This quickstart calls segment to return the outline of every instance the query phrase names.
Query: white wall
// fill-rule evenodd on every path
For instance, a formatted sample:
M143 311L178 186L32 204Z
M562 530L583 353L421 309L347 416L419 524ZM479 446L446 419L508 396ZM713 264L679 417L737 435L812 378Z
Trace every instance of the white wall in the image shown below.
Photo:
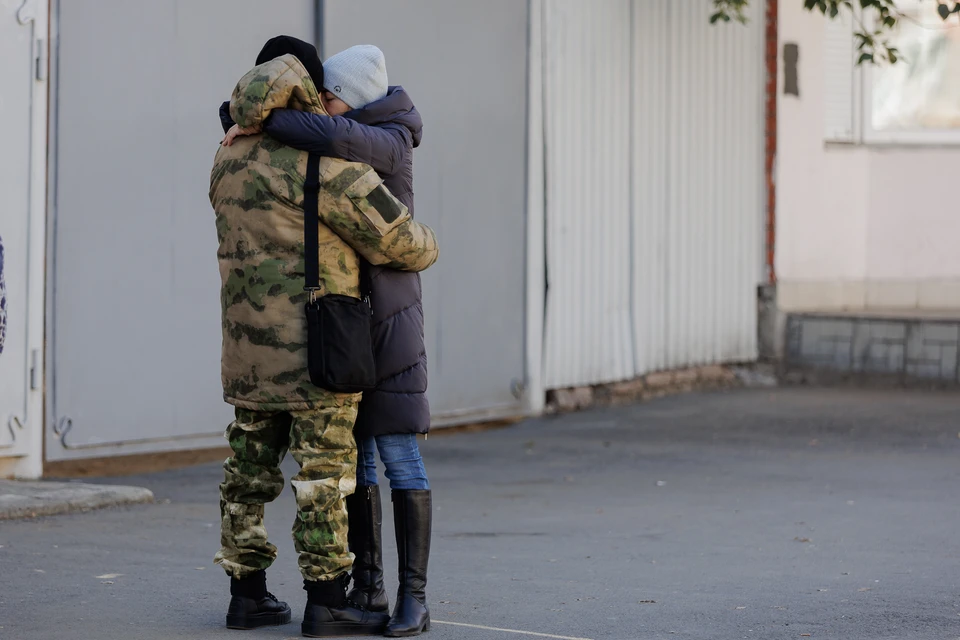
M777 213L776 267L779 279L778 298L783 310L894 309L960 309L960 250L956 250L960 229L960 216L956 215L957 192L949 172L960 160L960 147L846 145L824 143L824 17L803 10L800 1L781 2L779 21L780 50L787 43L799 44L799 97L783 95L782 60L778 104Z

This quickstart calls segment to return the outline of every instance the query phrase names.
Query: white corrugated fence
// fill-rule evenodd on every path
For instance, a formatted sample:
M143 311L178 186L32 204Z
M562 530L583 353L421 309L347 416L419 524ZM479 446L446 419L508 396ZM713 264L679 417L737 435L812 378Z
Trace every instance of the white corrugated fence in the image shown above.
M709 25L709 5L699 0L545 0L543 7L546 204L547 296L544 343L544 379L546 388L562 388L627 379L657 370L756 358L756 288L762 273L763 151L763 9L753 8L748 25Z

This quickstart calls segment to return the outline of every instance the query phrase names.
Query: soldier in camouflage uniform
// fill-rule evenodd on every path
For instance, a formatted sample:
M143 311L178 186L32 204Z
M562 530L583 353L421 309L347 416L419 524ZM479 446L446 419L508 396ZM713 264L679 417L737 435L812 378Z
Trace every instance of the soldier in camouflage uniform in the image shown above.
M279 464L288 448L302 469L291 481L299 510L292 532L308 597L302 632L311 637L340 634L357 635L381 632L389 616L360 610L344 599L353 557L347 550L347 514L344 499L355 490L356 447L352 432L361 395L329 392L311 384L307 366L303 241L303 192L308 154L285 146L266 136L253 134L218 150L211 178L210 199L216 214L223 328L222 375L225 401L236 406L236 419L225 432L235 454L225 462L225 479L221 486L221 549L214 560L230 574L233 599L226 619L229 627L245 628L290 622L290 608L266 592L263 571L275 560L277 549L268 542L263 522L264 504L276 498L284 486ZM386 190L371 166L326 157L320 161L319 230L321 294L360 296L359 263L361 256L373 264L409 271L426 270L438 257L437 239L431 229L412 220L405 207ZM241 79L231 98L230 114L241 127L260 127L272 109L283 107L324 114L314 80L297 57L286 54L254 68Z

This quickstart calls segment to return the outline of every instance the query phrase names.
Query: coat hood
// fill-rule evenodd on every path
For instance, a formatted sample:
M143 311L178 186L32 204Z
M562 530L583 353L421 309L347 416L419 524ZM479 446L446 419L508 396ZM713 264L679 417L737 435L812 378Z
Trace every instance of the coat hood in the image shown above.
M245 74L238 83L232 94L230 106L231 117L242 128L262 125L273 109L286 108L326 115L313 80L302 63L293 54L287 54L255 67Z
M345 114L346 117L362 124L376 126L391 123L399 124L411 131L414 147L419 146L422 138L423 122L420 114L414 105L408 93L400 86L389 87L387 95L383 98L367 105L362 108L353 110Z

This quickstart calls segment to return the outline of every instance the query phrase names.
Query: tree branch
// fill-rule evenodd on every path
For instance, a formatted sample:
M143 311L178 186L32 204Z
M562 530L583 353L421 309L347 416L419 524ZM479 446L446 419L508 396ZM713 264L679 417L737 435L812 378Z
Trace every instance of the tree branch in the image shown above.
M901 20L910 19L896 6L896 0L794 0L803 3L804 8L809 11L818 11L830 19L836 19L843 12L851 15L856 26L853 35L856 39L859 55L857 64L884 62L894 64L900 59L899 52L891 43L890 37L896 30ZM750 0L712 0L713 12L710 18L711 24L735 21L745 24L747 20L746 13ZM947 2L939 0L929 0L937 3L938 13L944 21L955 15L960 19L960 0L951 0Z

